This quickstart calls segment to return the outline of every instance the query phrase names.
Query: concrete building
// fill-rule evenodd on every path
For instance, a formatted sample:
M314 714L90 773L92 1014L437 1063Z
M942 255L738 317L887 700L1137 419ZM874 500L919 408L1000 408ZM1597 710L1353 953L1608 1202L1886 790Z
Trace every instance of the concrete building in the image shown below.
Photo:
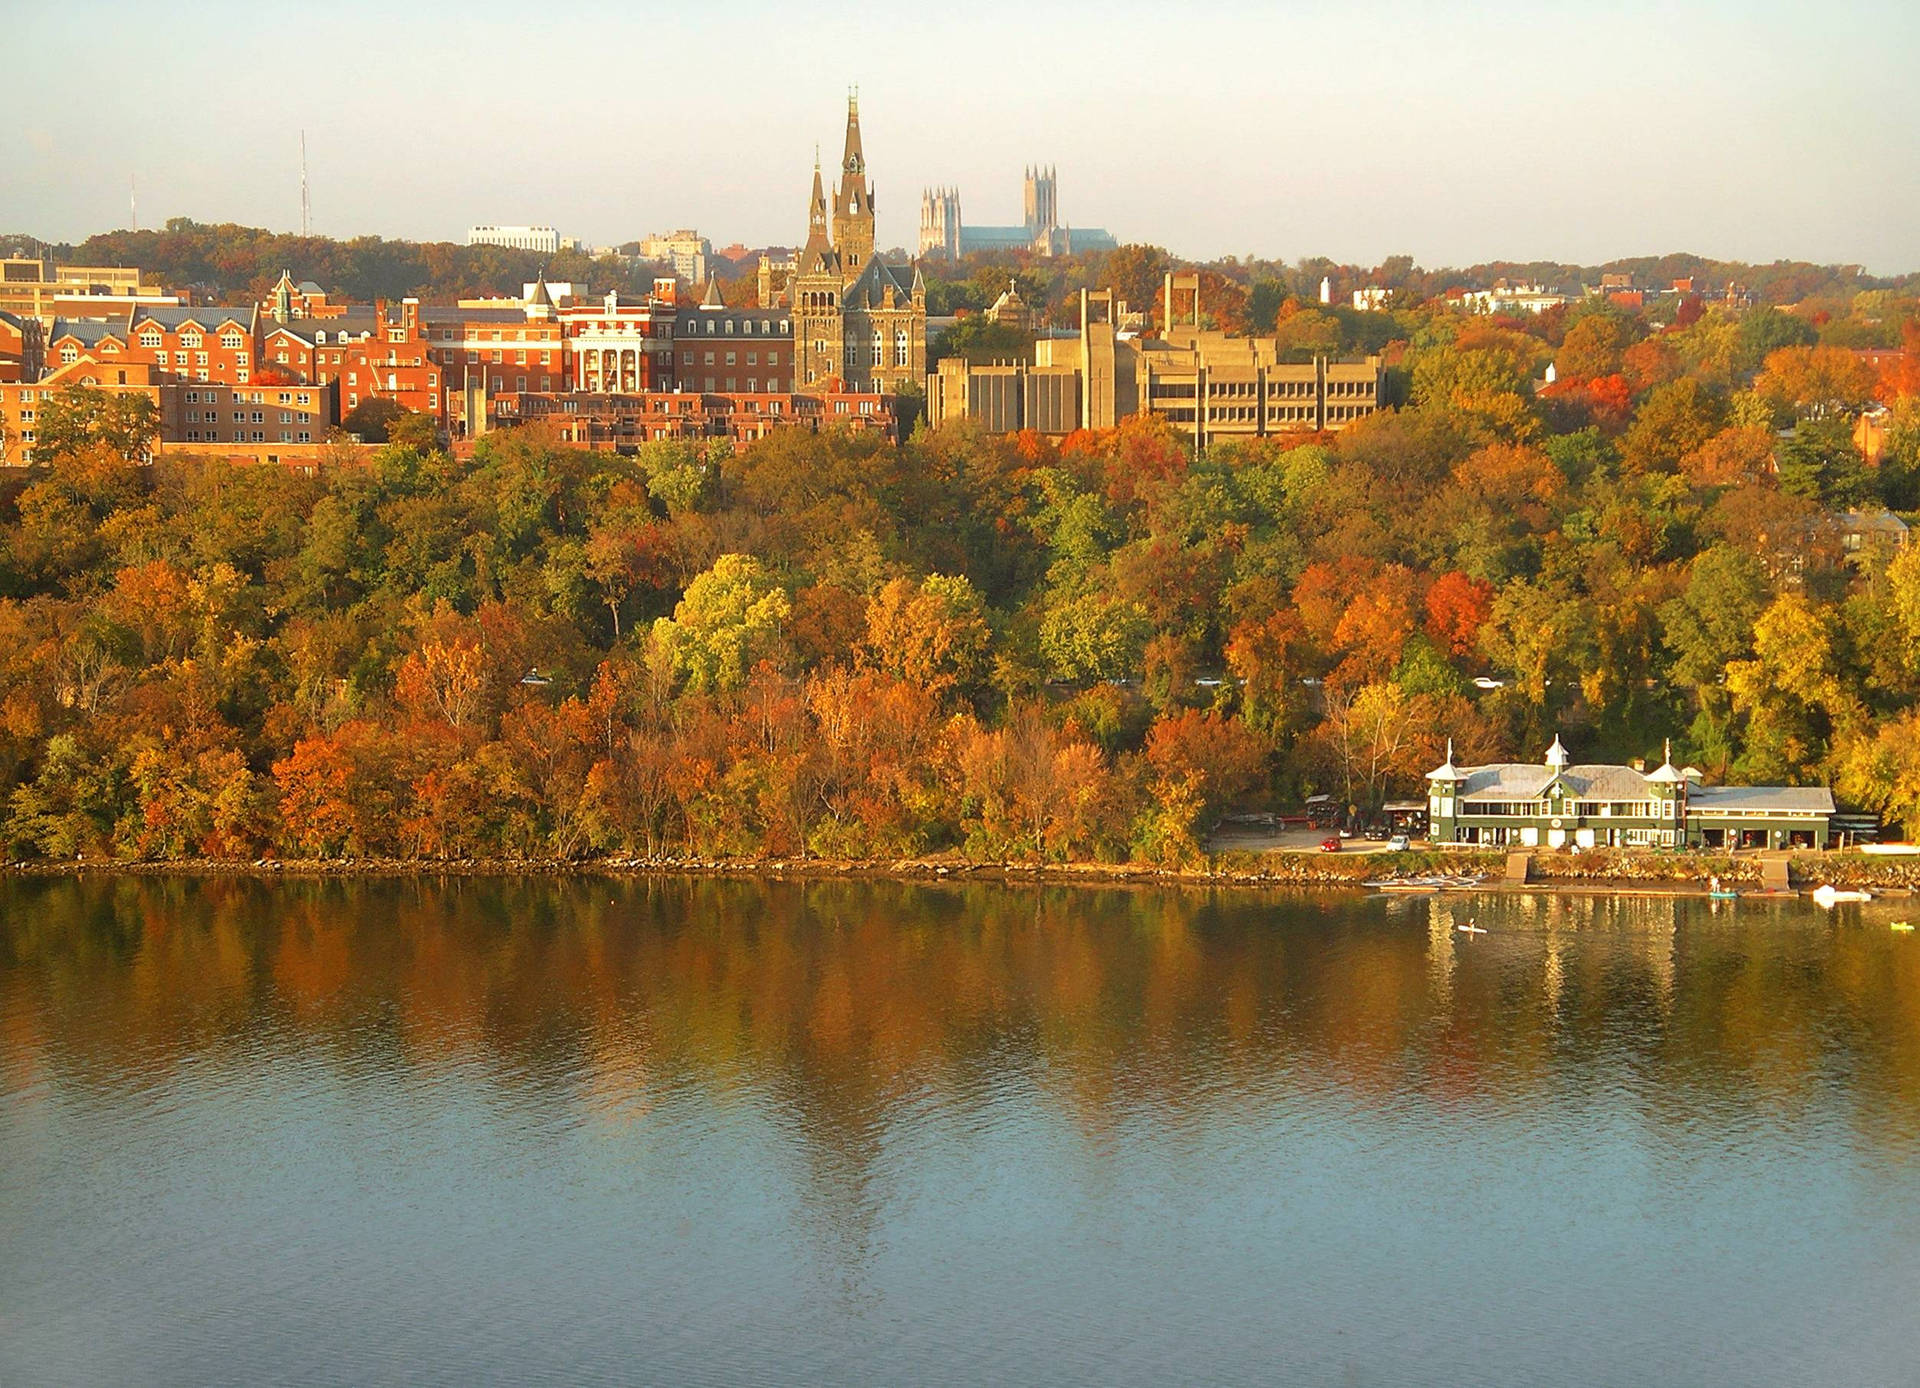
M132 307L143 305L163 306L180 304L180 298L145 282L140 269L127 267L66 266L35 257L0 257L0 312L47 321L56 316L121 317Z
M1057 435L1077 428L1108 429L1135 413L1158 413L1190 434L1199 448L1223 439L1303 432L1337 432L1381 408L1383 372L1377 356L1355 363L1321 358L1287 362L1274 338L1240 338L1201 328L1197 275L1175 272L1164 281L1166 332L1156 339L1129 330L1130 316L1110 291L1083 291L1078 334L1036 342L1033 362L978 366L952 357L940 362L927 384L929 423L936 427L949 419L970 418L996 433L1026 428Z
M1048 257L1114 249L1118 242L1104 228L1072 228L1059 223L1057 177L1054 168L1028 167L1023 188L1023 223L1017 226L966 225L962 218L960 194L953 188L930 188L923 191L918 252L923 257L931 256L952 262L975 252L1020 251Z
M561 237L555 228L548 226L514 226L486 224L470 226L467 236L468 246L488 245L552 255L557 254L561 248Z
M690 284L700 284L708 281L712 249L709 239L692 229L679 229L669 233L652 235L640 242L641 259L671 265L674 275Z
M1509 763L1456 767L1450 743L1446 763L1428 774L1428 815L1433 842L1540 848L1826 848L1835 807L1831 793L1823 787L1710 787L1699 783L1699 772L1674 768L1670 757L1653 773L1615 764L1575 764L1557 736L1540 764Z

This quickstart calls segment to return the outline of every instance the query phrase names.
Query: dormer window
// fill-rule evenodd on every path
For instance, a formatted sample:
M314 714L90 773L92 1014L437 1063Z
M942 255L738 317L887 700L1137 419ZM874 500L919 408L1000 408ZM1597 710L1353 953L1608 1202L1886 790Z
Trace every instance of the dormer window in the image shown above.
M220 340L222 348L229 351L237 351L243 346L243 335L236 331L229 331L222 334Z
M160 333L156 330L149 329L140 333L139 342L143 348L157 348L161 346L162 339Z
M190 329L181 334L180 342L183 347L190 348L199 348L202 344L202 339L199 333Z

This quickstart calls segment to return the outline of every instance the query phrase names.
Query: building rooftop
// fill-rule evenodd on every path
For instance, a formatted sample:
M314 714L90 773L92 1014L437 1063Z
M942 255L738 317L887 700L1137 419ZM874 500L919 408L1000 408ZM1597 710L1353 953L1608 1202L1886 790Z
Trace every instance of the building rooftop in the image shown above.
M1467 801L1507 801L1539 799L1556 778L1578 799L1624 801L1647 799L1650 781L1630 767L1606 764L1569 765L1558 771L1538 764L1502 763L1456 769L1466 779L1459 795Z
M1688 814L1710 814L1733 811L1762 811L1787 814L1833 814L1835 803L1830 790L1824 787L1740 786L1694 786L1688 793Z

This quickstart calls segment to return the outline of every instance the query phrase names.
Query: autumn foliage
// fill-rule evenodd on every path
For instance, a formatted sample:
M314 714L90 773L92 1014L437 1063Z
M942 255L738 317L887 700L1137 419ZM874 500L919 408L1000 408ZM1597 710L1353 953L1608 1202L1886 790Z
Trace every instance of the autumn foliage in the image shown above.
M660 440L629 457L565 448L535 433L495 433L461 459L412 441L319 476L144 458L145 425L78 400L53 402L44 465L0 488L0 844L11 858L909 857L1197 861L1221 817L1326 793L1364 820L1386 799L1414 793L1451 736L1463 758L1535 757L1557 732L1587 760L1674 753L1717 777L1833 781L1855 802L1920 828L1920 565L1890 516L1920 506L1920 411L1908 358L1844 346L1846 333L1920 336L1911 302L1882 297L1826 318L1710 306L1682 322L1600 305L1492 324L1417 305L1394 313L1397 406L1337 435L1217 443L1206 449L1150 416L1056 440L952 426L894 445L867 435L786 431L745 448ZM1221 311L1270 314L1307 344L1348 332L1345 317L1264 292Z

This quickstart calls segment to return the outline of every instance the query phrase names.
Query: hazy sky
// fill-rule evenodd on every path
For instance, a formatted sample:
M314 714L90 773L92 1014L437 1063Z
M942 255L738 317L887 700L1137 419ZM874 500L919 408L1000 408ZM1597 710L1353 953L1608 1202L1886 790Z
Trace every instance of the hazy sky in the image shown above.
M544 223L602 245L680 226L751 245L801 241L813 149L837 161L847 85L857 82L883 245L913 245L923 185L956 184L968 222L1017 222L1025 164L1056 164L1062 220L1164 245L1184 256L1321 254L1359 264L1406 252L1428 266L1531 257L1581 261L1680 250L1731 258L1859 262L1880 273L1920 270L1920 126L1911 86L1920 68L1920 0L1672 0L1668 3L1158 3L746 4L493 4L98 4L0 0L9 53L7 157L0 166L0 229L66 240L129 224L128 176L136 176L142 225L178 215L297 230L299 131L306 129L315 231L461 240L469 222Z

